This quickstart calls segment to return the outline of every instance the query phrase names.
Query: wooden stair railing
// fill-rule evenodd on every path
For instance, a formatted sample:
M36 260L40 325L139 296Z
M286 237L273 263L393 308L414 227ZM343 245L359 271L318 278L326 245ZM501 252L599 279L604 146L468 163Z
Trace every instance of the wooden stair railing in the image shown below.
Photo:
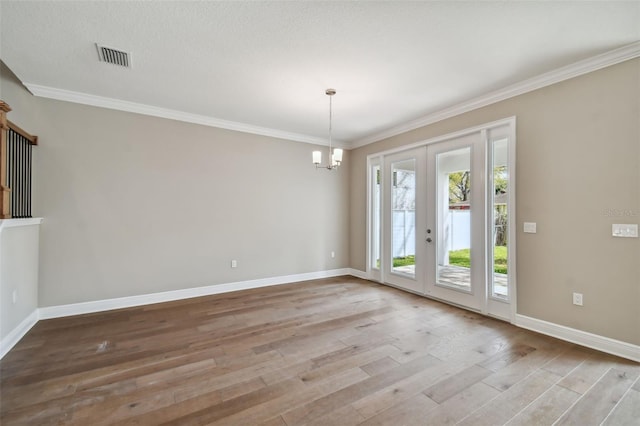
M13 217L31 217L31 184L32 164L31 147L38 144L38 140L37 136L32 135L22 129L7 119L7 113L11 111L10 105L0 100L0 219L7 219ZM27 142L29 146L12 156L9 153L8 141L15 137L20 142ZM11 185L20 187L20 193L14 195L14 202L20 199L20 206L15 206L14 210L19 207L20 214L16 216L12 210L12 189L9 185L8 180L12 179ZM14 160L13 156L18 156L23 164L24 169L20 169L20 173L16 173L17 164L14 164Z

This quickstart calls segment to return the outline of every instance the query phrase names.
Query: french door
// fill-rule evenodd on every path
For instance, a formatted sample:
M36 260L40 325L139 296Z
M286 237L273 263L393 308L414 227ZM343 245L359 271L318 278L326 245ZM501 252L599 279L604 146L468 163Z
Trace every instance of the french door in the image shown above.
M480 132L427 146L428 193L428 203L425 213L427 217L427 235L426 242L428 257L426 272L426 294L441 299L476 310L481 310L484 297L484 265L485 261L484 238L484 201L483 168L484 150ZM463 262L456 262L452 256L464 256Z
M515 273L513 217L513 173L514 121L491 127L481 128L433 141L405 150L369 156L369 249L368 274L370 278L409 291L445 301L500 318L511 320L514 311Z
M426 219L424 215L419 213L424 211L426 204L425 190L426 176L426 153L425 148L421 147L385 157L382 172L383 179L382 183L383 223L382 268L384 281L395 286L414 292L425 293L424 276L426 264L426 247L419 233L419 229L425 229Z

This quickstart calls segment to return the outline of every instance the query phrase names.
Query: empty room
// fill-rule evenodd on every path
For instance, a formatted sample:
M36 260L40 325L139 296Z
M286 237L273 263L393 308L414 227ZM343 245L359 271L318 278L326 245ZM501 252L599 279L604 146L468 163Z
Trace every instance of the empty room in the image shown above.
M640 1L377 1L0 1L0 424L5 425L554 425L639 425L640 408Z

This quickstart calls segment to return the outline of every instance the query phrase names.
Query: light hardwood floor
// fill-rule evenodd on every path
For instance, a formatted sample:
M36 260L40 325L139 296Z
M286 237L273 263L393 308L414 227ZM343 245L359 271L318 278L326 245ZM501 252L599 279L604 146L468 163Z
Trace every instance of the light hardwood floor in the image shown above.
M640 424L640 364L628 361L531 332L457 308L352 277L340 277L39 322L1 361L1 425L27 424L124 425L309 425L540 425L544 424L607 425Z

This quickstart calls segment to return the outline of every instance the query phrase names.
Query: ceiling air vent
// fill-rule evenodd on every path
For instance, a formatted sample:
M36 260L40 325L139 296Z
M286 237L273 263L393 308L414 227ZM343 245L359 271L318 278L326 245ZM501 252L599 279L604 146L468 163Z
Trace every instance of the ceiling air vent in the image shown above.
M96 44L99 56L100 61L116 65L125 67L130 68L130 54L126 52L119 50Z

